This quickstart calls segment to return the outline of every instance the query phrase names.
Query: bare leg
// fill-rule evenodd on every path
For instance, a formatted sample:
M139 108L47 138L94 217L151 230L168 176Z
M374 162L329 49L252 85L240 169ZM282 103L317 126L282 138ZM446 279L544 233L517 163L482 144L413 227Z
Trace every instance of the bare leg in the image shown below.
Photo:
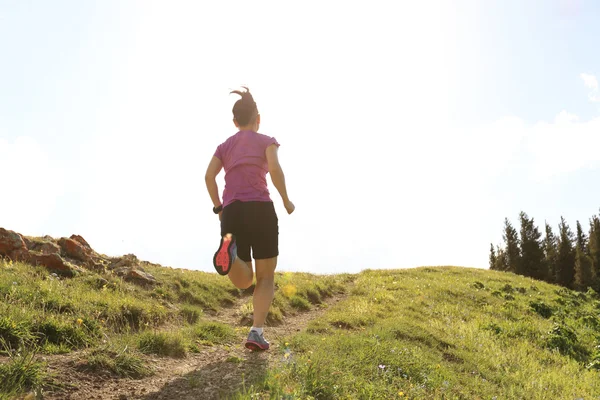
M242 289L246 289L252 285L253 279L253 274L252 261L247 262L242 260L237 256L232 264L231 269L228 276L231 281L237 288Z
M274 296L274 274L277 263L277 257L255 260L256 264L256 277L257 281L253 297L254 321L253 326L258 328L263 327L271 304Z

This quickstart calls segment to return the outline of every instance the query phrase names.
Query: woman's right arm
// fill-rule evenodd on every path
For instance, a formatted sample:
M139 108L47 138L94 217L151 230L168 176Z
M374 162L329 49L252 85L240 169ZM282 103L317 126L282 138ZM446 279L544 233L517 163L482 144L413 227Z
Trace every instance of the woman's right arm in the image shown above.
M216 181L216 177L222 169L222 163L220 159L214 156L213 156L207 168L205 176L205 181L208 192L214 206L217 207L221 205L221 201L219 197L219 193L218 186Z
M278 159L278 146L274 144L266 148L266 156L268 164L268 167L272 182L278 191L282 199L287 212L290 214L295 211L295 206L289 199L286 186L284 174Z

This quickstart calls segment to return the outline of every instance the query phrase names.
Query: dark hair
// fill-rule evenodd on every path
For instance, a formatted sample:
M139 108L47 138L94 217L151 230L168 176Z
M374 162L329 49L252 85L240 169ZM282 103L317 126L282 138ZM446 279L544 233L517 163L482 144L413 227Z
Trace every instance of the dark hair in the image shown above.
M230 92L230 94L237 94L242 97L234 104L232 111L234 117L240 126L245 126L254 121L258 115L258 111L257 106L252 96L247 87L242 87L246 90L244 92L236 90Z

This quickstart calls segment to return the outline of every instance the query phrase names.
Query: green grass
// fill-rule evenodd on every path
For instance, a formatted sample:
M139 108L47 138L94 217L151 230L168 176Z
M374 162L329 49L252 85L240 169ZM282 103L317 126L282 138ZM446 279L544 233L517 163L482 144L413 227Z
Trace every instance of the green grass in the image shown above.
M186 356L190 346L186 337L178 332L145 332L139 336L138 347L141 352L147 354L154 354L158 355L178 358L182 358Z
M20 394L27 391L39 392L44 380L44 365L35 359L37 347L33 346L24 347L10 350L6 342L0 343L9 355L9 360L4 363L0 363L0 400L11 399Z
M145 353L168 357L185 357L191 352L203 351L205 346L231 344L240 335L230 327L220 323L207 321L205 316L230 306L238 299L253 292L236 289L228 279L213 273L167 268L145 262L142 267L157 278L157 285L142 287L125 281L107 271L86 271L71 278L60 277L43 268L0 259L0 338L5 344L5 348L0 348L0 354L15 354L16 349L32 349L43 354L64 354L77 350L85 350L87 371L93 372L106 372L125 377L142 377L152 372L144 365ZM348 275L324 276L305 274L278 273L276 277L276 295L269 317L270 324L281 322L285 316L308 310L322 303L323 299L344 292L352 278ZM38 363L32 362L24 368L22 359L16 358L12 361L1 365L6 383L0 384L1 393L17 393L39 384L45 379ZM252 313L251 296L249 296L244 317L250 322Z
M275 280L276 291L274 299L267 318L267 324L271 326L281 324L286 316L309 310L322 304L323 300L334 296L346 293L350 284L351 284L355 276L349 274L327 275L318 275L306 273L295 273L285 272L283 273L276 273ZM253 310L251 297L243 306L240 311L241 317L241 323L249 326L252 322L252 314Z
M0 259L0 338L6 345L0 349L0 354L13 356L18 349L33 349L44 354L64 354L75 350L88 349L87 364L88 371L106 371L124 377L140 377L152 372L144 365L144 352L173 357L185 357L189 351L199 351L202 345L222 343L232 338L233 330L203 321L206 312L211 312L232 304L242 293L226 279L215 274L167 268L151 264L144 264L144 268L156 277L159 284L145 288L124 281L108 272L100 273L87 271L72 278L63 278L52 274L43 268ZM4 396L13 396L41 383L45 378L40 364L22 356L0 365L0 393ZM107 346L114 350L101 351Z
M87 363L86 368L96 372L103 371L109 372L121 377L136 378L141 378L152 374L151 370L146 366L142 358L125 348L118 352L112 351L108 349L94 349L87 357Z
M205 344L223 344L232 341L236 336L233 328L224 324L216 322L202 322L197 324L187 331L189 336L195 341L199 341Z
M281 397L315 399L381 399L400 398L423 399L588 399L600 397L600 331L597 318L600 311L600 302L595 292L579 293L511 274L482 270L446 267L385 271L366 271L358 275L349 297L330 309L320 318L311 322L305 331L288 338L289 348L282 351L283 365L269 372L263 380L237 394L237 398Z
M303 331L284 339L287 348L279 350L283 364L266 372L264 379L244 388L235 398L370 399L406 398L417 399L555 399L600 398L600 296L592 291L580 293L508 273L451 267L430 267L404 270L366 271L356 275L318 275L303 273L277 273L275 297L268 318L268 325L284 324L287 317L318 308L326 310L319 318L310 321ZM251 290L240 291L218 274L172 269L151 264L143 265L160 283L149 287L136 286L108 273L84 272L72 278L59 278L38 267L0 260L0 337L6 362L0 364L0 400L38 389L45 383L44 368L32 353L61 354L83 349L90 373L109 373L126 378L139 378L152 373L145 363L146 353L163 357L186 357L189 353L205 351L206 346L229 346L240 339L240 331L206 317L244 297L240 311L242 323L251 324L252 310ZM342 294L345 299L330 307L323 301ZM226 361L237 364L245 362L234 355Z

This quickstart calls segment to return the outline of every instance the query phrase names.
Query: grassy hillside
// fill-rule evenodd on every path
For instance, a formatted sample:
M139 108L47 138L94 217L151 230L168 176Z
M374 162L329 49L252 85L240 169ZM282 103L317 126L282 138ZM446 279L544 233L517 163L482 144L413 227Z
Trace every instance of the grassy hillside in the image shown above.
M61 385L60 380L45 375L45 366L35 355L65 354L84 349L89 370L106 371L125 377L137 378L153 373L145 364L144 354L172 357L184 357L191 352L200 352L208 346L226 343L239 339L240 334L232 326L218 322L218 311L242 300L239 323L243 325L251 322L251 290L241 292L225 278L212 273L167 268L149 264L143 267L159 281L156 285L140 286L125 281L108 272L100 273L86 271L71 278L63 278L49 272L44 268L0 259L0 358L0 399L11 398L28 390L39 393L44 386ZM277 294L267 320L272 324L278 323L284 316L300 312L336 293L344 292L350 276L319 276L283 273L276 276Z
M299 332L284 338L272 350L280 362L271 365L258 379L248 383L233 398L344 399L380 399L399 398L422 399L600 399L600 299L595 292L580 293L508 273L452 267L423 268L404 270L368 271L355 275L318 275L278 272L276 298L268 319L272 325L311 308L333 295L342 294L346 297L307 323ZM45 364L62 355L81 354L90 373L107 373L127 379L139 379L154 373L147 357L182 358L215 347L238 346L247 329L235 328L247 324L252 311L250 292L236 289L227 280L214 274L143 265L159 281L156 285L138 286L108 273L85 272L68 279L50 274L46 269L0 260L0 399L8 399L28 392L36 394L62 384L60 377L48 376ZM220 312L236 303L238 321L219 321ZM231 362L244 363L243 358L233 357Z
M349 297L309 325L305 331L288 338L288 347L282 352L283 366L269 372L263 381L239 394L237 398L277 398L328 399L384 399L399 398L424 399L600 399L600 319L600 301L595 292L579 293L507 273L447 267L388 271L366 271L358 276Z

